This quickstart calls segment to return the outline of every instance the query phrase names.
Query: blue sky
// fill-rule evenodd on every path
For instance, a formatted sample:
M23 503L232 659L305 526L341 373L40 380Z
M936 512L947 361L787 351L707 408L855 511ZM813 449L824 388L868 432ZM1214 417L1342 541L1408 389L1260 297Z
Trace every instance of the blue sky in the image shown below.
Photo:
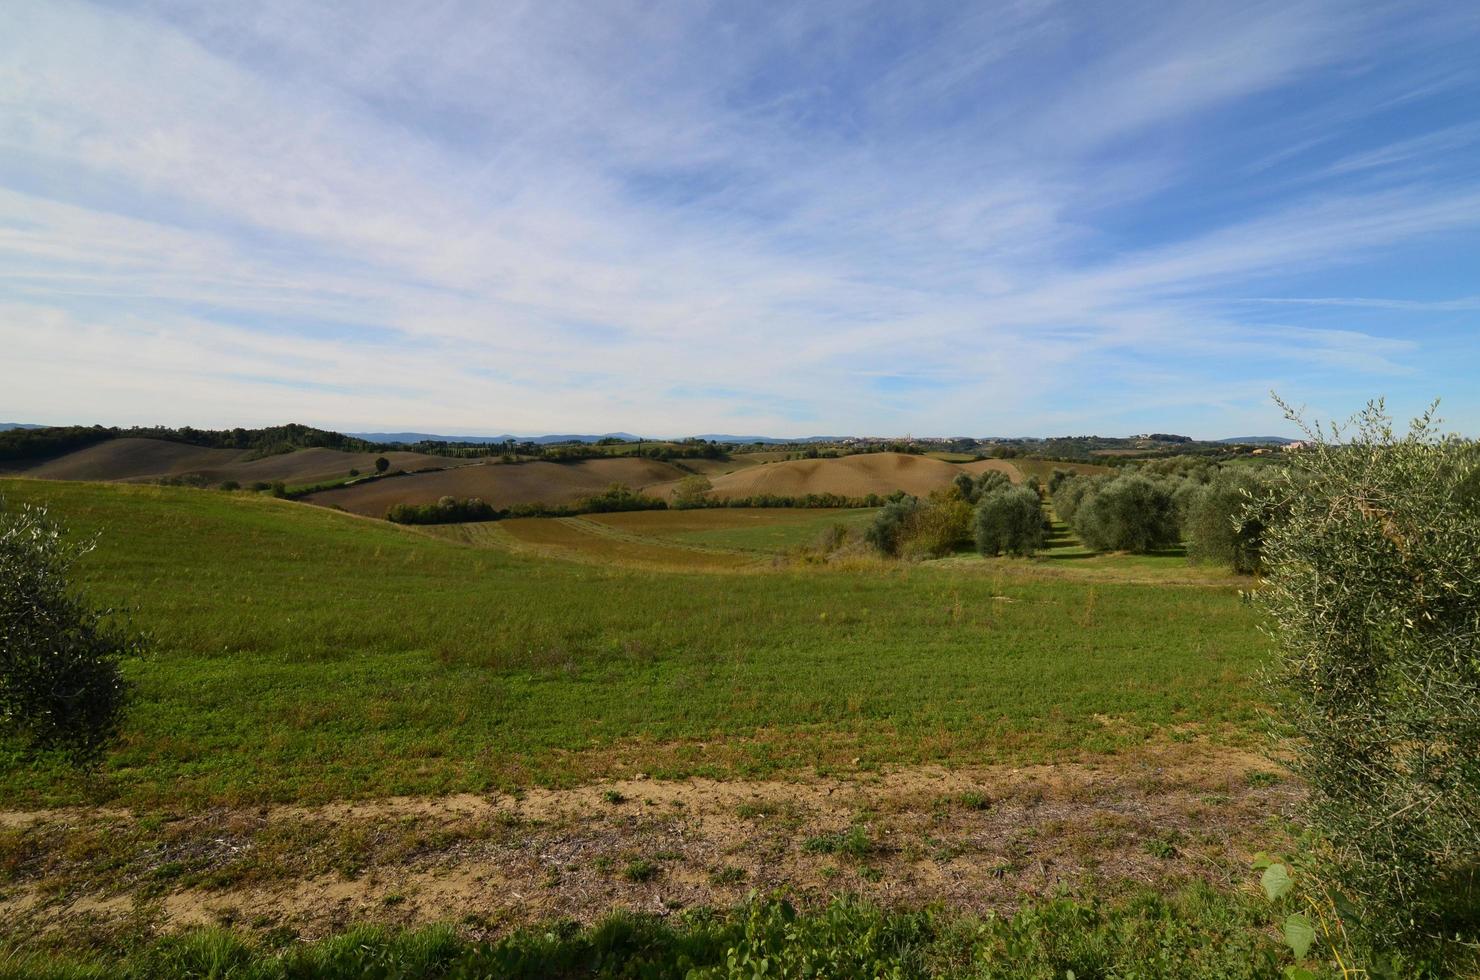
M300 421L342 430L993 434L1180 432L1207 437L1289 431L1268 399L1271 388L1322 417L1344 416L1379 394L1402 416L1439 397L1449 428L1480 434L1480 6L1472 3L800 3L357 3L8 0L0 46L0 420L220 426Z

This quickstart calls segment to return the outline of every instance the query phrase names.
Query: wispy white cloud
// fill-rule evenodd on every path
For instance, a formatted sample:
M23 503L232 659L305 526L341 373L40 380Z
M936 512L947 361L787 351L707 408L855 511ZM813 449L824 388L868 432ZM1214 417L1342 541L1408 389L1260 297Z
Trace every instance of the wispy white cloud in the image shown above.
M1414 162L1464 148L1473 124L1448 124L1351 147L1352 104L1332 104L1333 132L1307 132L1301 152L1262 143L1225 162L1212 160L1194 135L1260 101L1342 71L1380 78L1385 93L1427 73L1372 68L1392 18L1321 3L1098 9L1043 1L967 9L836 2L766 12L743 5L541 4L336 7L269 2L251 6L20 0L0 43L0 340L7 352L0 416L225 424L293 418L348 428L723 430L1021 431L1081 417L1124 421L1173 407L1206 421L1235 400L1247 406L1283 375L1307 384L1354 371L1375 381L1421 373L1421 343L1323 322L1237 323L1228 300L1359 263L1480 227L1480 174L1420 172ZM1238 209L1200 215L1206 173L1259 175L1272 160L1323 174ZM1423 25L1408 28L1399 55L1440 43ZM1181 364L1141 398L1147 362ZM885 397L883 377L920 381Z

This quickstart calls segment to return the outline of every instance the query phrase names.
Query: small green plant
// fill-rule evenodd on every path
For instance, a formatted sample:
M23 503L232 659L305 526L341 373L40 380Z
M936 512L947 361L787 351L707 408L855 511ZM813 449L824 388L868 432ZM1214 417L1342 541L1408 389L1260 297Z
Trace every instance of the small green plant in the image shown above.
M712 886L719 887L737 885L746 879L746 873L744 869L732 866L722 866L711 871L708 877L708 881Z
M1178 856L1179 851L1174 841L1165 836L1159 836L1146 839L1143 846L1146 852L1152 856L1164 860L1169 860Z
M1260 885L1265 897L1284 914L1280 924L1280 933L1296 962L1285 969L1287 980L1316 980L1317 975L1309 967L1307 956L1318 938L1322 938L1331 951L1343 977L1359 975L1355 967L1355 959L1337 908L1323 893L1319 897L1309 889L1296 890L1296 876L1291 866L1262 854L1256 856L1254 868L1261 871ZM1293 906L1297 907L1297 911L1283 911Z
M613 789L607 789L602 794L602 800L609 804L616 805L626 802L626 797L620 791Z
M638 883L648 882L654 879L661 873L662 867L656 862L642 857L631 861L623 868L622 877L631 882Z
M877 848L875 842L871 839L865 826L861 824L855 824L847 830L808 838L802 843L802 850L807 854L845 855L859 860L875 852Z
M972 811L984 811L991 808L992 802L989 796L982 791L969 790L958 794L956 798L959 805L964 809Z

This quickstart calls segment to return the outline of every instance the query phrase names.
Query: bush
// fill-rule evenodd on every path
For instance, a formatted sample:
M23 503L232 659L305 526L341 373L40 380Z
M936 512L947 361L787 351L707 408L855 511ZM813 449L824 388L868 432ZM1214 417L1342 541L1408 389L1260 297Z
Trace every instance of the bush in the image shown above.
M1124 551L1142 553L1175 544L1179 535L1172 495L1165 486L1142 476L1128 475L1113 479L1085 497L1074 512L1073 528L1085 546L1098 551Z
M18 510L7 510L0 501L0 732L19 739L29 750L59 750L81 765L95 761L116 733L128 698L128 687L121 673L121 660L144 652L143 638L112 619L111 611L92 608L68 581L73 565L92 545L67 543L64 529L41 507L24 506Z
M1480 688L1480 503L1466 490L1479 477L1475 444L1438 438L1431 412L1414 421L1409 434L1397 438L1379 401L1353 419L1354 430L1313 431L1287 406L1287 417L1303 426L1311 444L1273 477L1282 516L1265 531L1263 553L1268 579L1256 598L1269 615L1279 654L1273 680L1292 767L1310 788L1305 815L1318 836L1331 880L1372 925L1403 939L1442 934L1480 940Z
M578 501L574 508L577 512L597 513L666 509L668 503L658 498L644 495L621 484L613 484L600 494L587 497Z
M443 496L437 502L423 505L397 504L389 508L385 516L388 521L403 524L437 524L495 520L505 515L479 498L458 499L451 496Z
M386 472L390 466L389 460L385 457L381 456L376 458L374 462L374 467L377 473L382 474Z
M713 488L711 482L701 474L693 474L680 480L674 492L672 504L676 509L687 509L703 507L709 503L709 495Z
M973 511L970 503L963 499L954 485L935 492L913 511L902 530L898 545L898 552L901 556L914 559L944 556L972 542Z
M885 505L875 517L865 534L866 541L882 554L892 556L898 555L902 539L908 523L919 506L919 502L916 498L906 496L901 499L892 501Z
M1026 556L1032 555L1043 547L1046 539L1040 496L1035 491L1024 486L998 490L983 498L975 511L975 538L978 551L984 555L1008 554Z

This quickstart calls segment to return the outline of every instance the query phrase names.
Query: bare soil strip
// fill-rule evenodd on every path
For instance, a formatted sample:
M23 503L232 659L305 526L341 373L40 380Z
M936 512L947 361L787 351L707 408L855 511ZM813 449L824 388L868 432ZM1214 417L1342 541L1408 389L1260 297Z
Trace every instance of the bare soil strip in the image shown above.
M315 938L354 923L456 922L479 936L557 917L591 921L618 907L664 914L700 905L731 906L751 890L786 889L807 904L846 890L889 904L937 903L959 911L1010 910L1026 896L1091 885L1166 884L1198 878L1225 885L1245 879L1249 853L1280 846L1280 821L1300 792L1268 762L1248 753L1202 745L1176 745L1094 762L1023 768L916 768L812 777L806 781L655 781L644 777L568 790L532 790L517 796L456 796L172 814L80 810L0 813L0 919L27 933L144 922L166 928L213 922Z

